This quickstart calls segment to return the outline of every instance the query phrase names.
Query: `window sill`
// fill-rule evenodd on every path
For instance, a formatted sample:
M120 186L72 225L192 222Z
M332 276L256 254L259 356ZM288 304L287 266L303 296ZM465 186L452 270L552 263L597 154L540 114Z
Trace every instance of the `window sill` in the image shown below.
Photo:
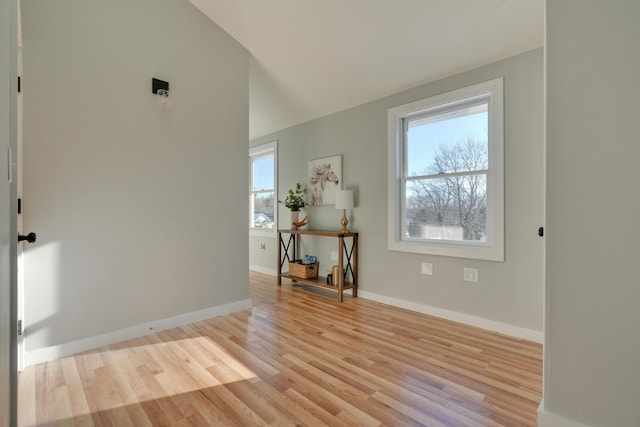
M271 229L249 228L249 236L266 237L274 238L274 240L277 236L277 232L276 228L272 229Z
M502 248L492 247L486 244L466 244L430 242L428 243L423 242L393 241L389 241L388 250L393 251L452 257L482 260L495 261L501 262L504 261L504 252Z

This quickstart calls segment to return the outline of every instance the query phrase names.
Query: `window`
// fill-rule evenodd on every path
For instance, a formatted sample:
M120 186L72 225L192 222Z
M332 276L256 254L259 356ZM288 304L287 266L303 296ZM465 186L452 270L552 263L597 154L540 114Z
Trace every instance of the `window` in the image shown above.
M501 78L393 108L388 111L389 133L389 250L500 261L504 261L503 144L503 83Z
M249 203L250 211L249 226L251 235L262 234L274 234L277 227L276 211L276 188L277 178L276 174L277 168L277 141L251 148L249 152L250 166L250 186L249 193L250 199Z

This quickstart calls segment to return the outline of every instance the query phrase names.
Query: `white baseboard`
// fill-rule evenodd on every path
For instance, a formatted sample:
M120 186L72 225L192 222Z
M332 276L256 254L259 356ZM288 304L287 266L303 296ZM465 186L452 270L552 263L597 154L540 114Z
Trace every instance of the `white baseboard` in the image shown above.
M542 401L539 406L537 412L537 426L540 427L588 427L588 426L577 422L563 417L554 413L546 411L544 407L544 401Z
M250 265L248 270L256 271L256 272L264 274L273 276L277 276L277 271L276 269L268 268L263 267L254 265Z
M491 320L462 313L431 306L372 293L367 291L359 290L357 296L370 300L405 309L442 318L453 321L508 335L513 337L535 342L540 343L544 343L544 336L543 332L529 329Z
M25 365L30 366L56 359L135 338L149 334L185 325L191 323L250 308L252 307L252 299L247 299L236 302L187 313L138 325L115 331L90 337L84 338L53 346L27 351L25 355Z

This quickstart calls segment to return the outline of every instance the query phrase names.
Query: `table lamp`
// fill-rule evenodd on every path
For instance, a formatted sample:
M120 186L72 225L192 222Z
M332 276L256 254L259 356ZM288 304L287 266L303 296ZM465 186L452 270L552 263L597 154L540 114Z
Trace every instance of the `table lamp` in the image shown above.
M346 214L346 209L354 209L353 194L353 190L336 190L336 198L335 209L343 209L343 216L341 221L342 227L339 233L347 233L350 231L347 229L348 221Z

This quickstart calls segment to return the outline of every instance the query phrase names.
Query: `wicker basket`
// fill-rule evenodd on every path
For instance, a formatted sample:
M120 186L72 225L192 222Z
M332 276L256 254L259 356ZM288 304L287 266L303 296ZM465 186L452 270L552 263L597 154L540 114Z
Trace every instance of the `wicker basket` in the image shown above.
M290 277L291 276L307 279L310 278L314 278L318 277L319 262L312 264L302 264L301 260L297 260L294 262L289 262L289 269L288 273Z

